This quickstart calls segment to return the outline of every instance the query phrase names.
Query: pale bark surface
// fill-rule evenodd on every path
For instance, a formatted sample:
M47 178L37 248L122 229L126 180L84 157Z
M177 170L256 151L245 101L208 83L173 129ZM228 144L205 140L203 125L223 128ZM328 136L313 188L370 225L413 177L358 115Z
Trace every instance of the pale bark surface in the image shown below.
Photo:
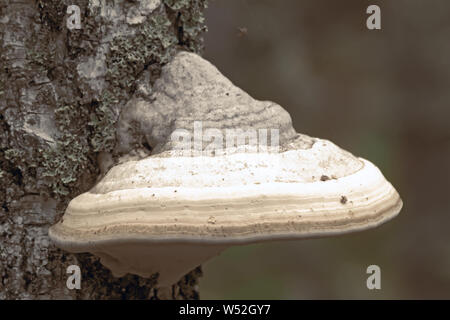
M116 122L124 106L132 95L141 94L145 96L151 92L151 84L158 78L161 66L168 62L177 50L186 50L198 53L202 50L202 33L205 29L202 11L206 5L204 0L165 1L142 0L136 1L73 0L0 0L0 205L0 299L143 299L160 298L154 287L156 279L146 279L131 275L115 279L108 270L102 266L97 258L89 254L68 254L56 248L48 238L47 231L62 215L70 199L90 189L120 155L116 146ZM198 299L197 282L202 270L198 268L187 275L168 293L164 293L166 298L187 299ZM80 266L82 273L81 290L68 290L66 268L73 264ZM81 10L81 30L66 29L67 5L78 5ZM152 147L145 144L133 147L138 149Z

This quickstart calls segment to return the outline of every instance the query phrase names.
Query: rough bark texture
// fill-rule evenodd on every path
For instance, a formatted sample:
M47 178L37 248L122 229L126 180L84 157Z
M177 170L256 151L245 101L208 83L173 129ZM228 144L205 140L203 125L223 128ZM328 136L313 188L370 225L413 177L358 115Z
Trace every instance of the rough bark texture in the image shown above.
M0 299L157 299L161 297L154 288L157 277L146 279L131 275L121 278L114 278L109 271L101 265L97 258L89 254L68 255L57 248L48 240L47 229L60 218L70 199L91 188L120 155L116 147L116 123L122 108L133 94L148 94L163 65L180 49L200 53L202 48L201 34L205 29L202 10L207 6L204 0L138 0L134 1L118 0L0 0L0 176L1 182L0 205ZM198 298L197 281L202 269L197 268L184 277L169 293L164 293L164 298L187 299ZM82 273L81 290L68 290L66 268L73 264L80 266ZM78 5L81 10L81 30L66 29L67 5ZM145 144L137 149L152 147Z

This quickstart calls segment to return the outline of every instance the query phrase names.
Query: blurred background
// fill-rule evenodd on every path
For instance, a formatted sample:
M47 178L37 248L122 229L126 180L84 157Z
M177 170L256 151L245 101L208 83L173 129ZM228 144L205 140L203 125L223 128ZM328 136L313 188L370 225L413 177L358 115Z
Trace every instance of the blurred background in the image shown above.
M395 299L450 299L450 4L448 0L345 1L323 0L214 0L207 11L206 58L216 65L223 74L256 99L276 101L291 113L296 131L330 140L351 152L374 162L399 192L404 202L404 208L396 219L374 230L339 237L236 247L229 249L204 265L204 276L200 283L201 299ZM381 30L367 30L366 25L366 9L371 3L381 7ZM366 268L372 264L381 266L381 290L368 290L366 286Z

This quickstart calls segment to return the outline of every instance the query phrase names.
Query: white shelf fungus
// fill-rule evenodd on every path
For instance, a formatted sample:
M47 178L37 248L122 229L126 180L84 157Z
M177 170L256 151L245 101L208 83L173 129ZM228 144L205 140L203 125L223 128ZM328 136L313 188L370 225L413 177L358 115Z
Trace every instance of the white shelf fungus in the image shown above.
M211 64L195 54L181 52L164 68L160 79L156 82L151 102L136 98L129 102L122 114L119 129L119 149L128 150L131 139L127 134L132 120L137 122L153 152L145 159L124 162L113 167L94 188L71 201L62 220L49 230L50 238L60 247L71 252L90 252L101 257L101 261L118 277L130 272L146 277L159 272L158 282L160 286L172 285L188 272L230 246L264 241L327 236L362 230L378 226L396 216L402 207L402 202L397 192L374 165L341 149L329 141L310 137L294 132L289 114L276 103L256 101L228 80ZM260 142L244 150L237 144L223 145L229 129L253 131L278 129L278 137L267 143L277 142L279 149L261 148ZM223 133L222 145L214 144L218 152L211 152L211 135L204 134L208 129L218 137ZM178 130L190 138L174 140L172 133ZM203 134L194 133L194 121L201 121ZM191 154L182 153L187 147L201 149Z

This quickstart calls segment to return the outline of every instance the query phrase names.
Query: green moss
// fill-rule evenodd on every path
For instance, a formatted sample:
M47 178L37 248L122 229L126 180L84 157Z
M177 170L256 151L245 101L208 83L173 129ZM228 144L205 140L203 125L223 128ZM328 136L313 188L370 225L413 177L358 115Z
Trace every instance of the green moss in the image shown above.
M26 54L26 58L30 69L37 73L40 72L51 69L55 64L55 53L57 49L56 44L52 39L48 37L48 33L43 35L38 35L35 37L30 37L27 42L26 47L27 49Z
M164 3L169 10L177 28L179 44L183 45L193 52L200 53L203 51L203 43L201 34L207 31L207 27L205 23L204 10L207 8L208 0L163 0Z
M110 151L114 147L115 141L115 126L116 118L113 112L113 106L119 101L111 93L111 92L107 90L103 92L101 100L98 105L95 109L90 115L90 120L88 124L93 127L93 134L90 140L94 152L105 151Z
M76 4L80 7L82 29L74 29L67 33L67 53L69 57L73 59L80 55L90 56L95 54L96 48L93 44L101 42L101 33L107 23L102 20L99 6L91 10L86 9L90 2L86 0L78 0Z
M113 107L119 103L124 104L135 89L136 81L143 70L150 67L155 74L159 75L161 67L169 61L179 48L180 42L173 24L173 15L177 15L184 31L182 42L188 50L199 52L202 45L199 34L205 30L203 11L206 6L206 1L188 0L190 1L168 1L164 2L170 14L160 11L150 16L132 37L116 36L111 43L110 50L106 60L107 68L106 80L109 86L104 91L97 107L91 116L89 124L93 127L94 134L90 141L95 151L112 151L115 141L115 124L116 118Z
M58 129L62 134L53 146L44 150L39 150L42 156L42 166L44 170L42 174L43 178L48 178L48 185L54 193L61 195L67 195L69 192L69 187L73 185L86 169L88 165L88 155L91 149L87 142L83 138L87 136L88 132L85 126L83 126L81 119L85 119L88 115L88 110L79 105L65 105L58 108L55 113L55 118Z
M65 15L67 6L64 1L58 0L36 0L37 5L40 13L40 21L54 31L60 31L63 24L63 20Z
M53 60L52 61L52 56L48 54L50 52L47 50L43 50L37 51L31 50L27 52L27 60L28 62L37 66L42 70L47 69Z
M177 44L177 39L174 34L172 24L168 18L164 13L149 17L145 23L139 27L139 31L132 37L117 36L113 40L111 44L109 53L106 60L107 68L106 80L108 84L108 88L103 92L101 100L93 115L92 114L89 124L94 128L94 134L91 141L95 151L111 151L114 146L115 140L115 124L116 118L113 110L115 105L119 103L125 104L130 95L135 89L135 83L142 71L151 65L155 71L160 70L162 65L168 62L175 53Z
M12 162L16 162L24 156L24 154L22 150L12 148L4 151L4 156L6 160L8 160Z
M0 148L0 159L7 163L1 166L0 177L6 176L13 182L15 169L23 173L25 183L30 184L30 179L40 189L42 181L48 186L48 190L39 189L42 192L52 192L63 197L80 191L81 179L85 172L95 170L94 160L97 152L105 151L110 153L114 148L116 139L115 132L118 112L134 92L136 81L145 69L151 69L152 82L159 76L162 66L167 63L178 50L182 49L200 53L203 45L199 34L207 29L204 23L203 10L206 6L206 1L200 0L163 1L164 5L155 11L143 24L136 27L136 32L132 37L117 36L112 40L109 53L106 58L107 72L105 79L107 85L97 102L86 99L89 95L77 96L77 90L73 86L77 78L76 63L78 56L92 56L97 52L97 45L103 36L104 29L102 19L98 12L89 12L87 0L80 0L77 4L81 8L83 29L67 33L67 55L72 61L65 61L64 73L55 73L58 83L66 94L56 97L56 101L50 101L51 93L43 95L42 100L37 99L35 103L41 103L55 109L55 122L60 135L55 138L56 142L48 147L41 147L30 154L25 154L19 146L9 141L5 141ZM58 65L53 54L57 43L53 38L54 32L45 32L46 36L42 37L37 34L28 45L27 57L29 64L27 76L48 70L55 69ZM49 0L36 0L43 28L49 28L57 33L63 31L66 6L69 1ZM6 78L0 76L0 96L4 90L8 93ZM71 101L61 100L62 96L73 97ZM29 175L30 168L35 168L37 173Z
M159 15L148 18L145 24L141 26L138 33L132 37L128 37L118 36L113 39L107 61L108 70L106 79L115 90L115 92L111 94L119 99L127 96L133 89L133 85L139 75L148 65L157 63L161 65L167 62L175 51L175 46L177 43L170 20L164 15Z

